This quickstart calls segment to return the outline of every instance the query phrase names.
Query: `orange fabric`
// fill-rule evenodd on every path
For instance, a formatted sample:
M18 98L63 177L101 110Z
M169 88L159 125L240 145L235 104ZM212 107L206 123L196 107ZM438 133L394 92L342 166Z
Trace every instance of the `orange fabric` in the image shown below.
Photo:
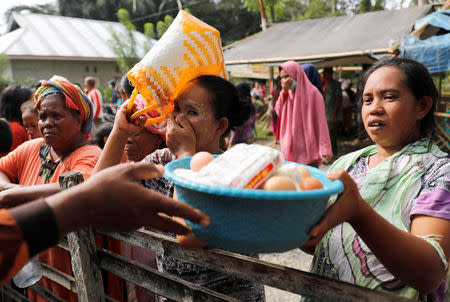
M6 209L0 209L0 286L17 274L26 263L28 261L29 255L28 245L24 240L22 232L15 220Z
M39 175L41 164L39 153L40 148L44 142L44 138L39 138L25 143L4 157L0 158L0 171L6 174L12 182L28 186L46 183ZM77 149L64 159L64 166L61 162L56 169L54 174L50 181L52 183L58 182L58 176L64 172L73 171L78 171L82 173L85 179L89 178L100 155L101 150L98 146L90 145L86 145ZM56 268L69 275L72 275L70 261L70 257L68 252L58 247L53 247L39 254L39 260ZM51 289L53 293L67 301L77 301L77 295L54 282L43 278L42 282L47 288ZM41 297L28 290L29 296L32 301L47 301Z
M27 186L41 184L45 184L44 179L39 176L41 165L39 154L40 147L44 142L44 138L40 138L26 142L10 153L6 156L0 158L0 171L6 174L12 182ZM64 164L59 164L53 176L50 180L50 183L57 183L59 175L68 171L65 166L71 170L78 171L82 173L85 179L89 178L102 150L98 146L90 145L86 145L77 149L64 159Z
M19 122L13 121L9 121L9 124L11 128L12 136L12 145L10 149L10 152L17 148L20 145L25 142L29 140L27 133L25 129Z

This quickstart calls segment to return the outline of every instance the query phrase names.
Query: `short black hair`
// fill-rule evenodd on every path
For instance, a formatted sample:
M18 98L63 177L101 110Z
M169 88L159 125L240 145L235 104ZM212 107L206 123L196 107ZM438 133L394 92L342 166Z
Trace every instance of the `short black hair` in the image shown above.
M22 123L21 112L20 108L22 104L30 99L32 94L32 90L24 85L12 85L5 88L2 92L0 96L0 117L2 117L9 121L16 121Z
M325 73L333 73L333 67L329 66L328 66L324 68L323 71Z
M0 155L9 153L10 150L12 145L12 133L11 128L7 120L0 118Z
M112 131L113 127L113 124L111 123L104 123L97 129L96 129L93 142L97 145L102 149L103 149L105 144L104 139L104 138L109 136Z
M413 94L417 101L426 96L430 97L432 100L432 106L430 110L420 123L420 138L429 138L431 142L434 135L436 126L434 116L436 104L438 97L438 92L431 76L426 67L418 62L410 59L400 58L396 57L380 61L373 65L362 75L358 89L360 92L359 99L362 103L362 95L367 81L369 77L373 72L382 67L395 67L402 71L405 76L404 81Z
M238 94L240 100L241 100L252 97L251 96L251 90L250 85L246 82L240 82L236 84L236 87Z
M88 77L86 77L84 81L88 83L91 87L95 87L96 85L96 79L94 77L90 76Z
M240 101L238 92L235 86L230 82L220 77L211 75L203 75L194 79L193 82L197 83L208 91L211 97L210 101L214 110L216 119L218 120L224 117L228 119L228 127L222 136L224 137L228 135L231 130L242 125L249 119L251 111L251 107L249 103Z
M134 89L134 88L129 81L126 74L124 75L123 75L120 81L120 91L124 90L126 92L130 95L131 95Z

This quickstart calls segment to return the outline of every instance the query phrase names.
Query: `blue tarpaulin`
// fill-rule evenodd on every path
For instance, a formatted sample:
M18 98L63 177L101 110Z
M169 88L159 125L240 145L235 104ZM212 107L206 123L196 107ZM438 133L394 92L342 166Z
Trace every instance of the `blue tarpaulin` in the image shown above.
M401 50L403 57L413 59L421 63L427 67L430 73L440 72L450 70L450 9L438 11L428 15L416 21L415 26L416 29L421 27L425 24L429 24L444 29L437 34L425 40L421 40L417 37L413 35L406 36L402 40Z

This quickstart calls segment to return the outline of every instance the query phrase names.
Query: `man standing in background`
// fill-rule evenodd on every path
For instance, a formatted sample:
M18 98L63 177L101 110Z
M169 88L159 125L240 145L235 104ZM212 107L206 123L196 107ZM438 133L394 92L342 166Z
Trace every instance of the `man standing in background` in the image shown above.
M325 103L325 107L326 115L332 147L333 154L337 155L338 150L337 145L337 139L339 135L339 131L343 118L342 94L341 83L333 78L333 67L325 67L323 71L323 86Z
M93 106L93 111L94 123L97 128L103 121L103 109L102 107L103 103L102 96L99 90L95 88L96 86L96 79L93 77L86 77L84 81L85 90L91 101Z

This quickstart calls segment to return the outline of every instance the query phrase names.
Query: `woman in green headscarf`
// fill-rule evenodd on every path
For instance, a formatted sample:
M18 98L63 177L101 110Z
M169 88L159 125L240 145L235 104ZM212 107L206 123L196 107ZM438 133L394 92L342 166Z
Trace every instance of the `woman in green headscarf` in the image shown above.
M444 301L445 282L450 254L450 160L448 155L432 144L434 125L434 107L438 94L430 75L424 66L412 60L393 58L376 64L369 69L361 81L362 116L365 128L375 144L342 157L333 164L328 175L330 179L340 179L344 182L345 190L336 201L332 201L323 218L310 232L311 239L301 248L306 251L315 250L311 269L314 273L403 297L427 301Z

